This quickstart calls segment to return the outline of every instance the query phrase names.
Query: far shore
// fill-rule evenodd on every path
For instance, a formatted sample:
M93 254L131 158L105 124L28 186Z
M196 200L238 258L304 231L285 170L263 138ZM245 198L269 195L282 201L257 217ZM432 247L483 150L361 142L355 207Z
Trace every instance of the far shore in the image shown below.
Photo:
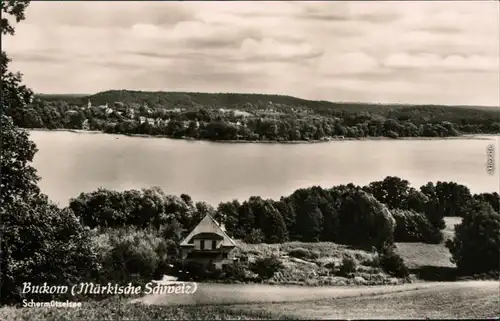
M359 137L361 138L347 137L341 138L337 137L333 137L328 140L290 141L258 140L259 141L245 140L222 140L216 141L183 137L185 138L174 138L162 135L131 134L111 133L106 133L101 131L66 129L55 129L37 128L33 129L25 128L26 130L33 131L58 131L75 133L80 134L107 134L112 135L133 137L150 138L164 138L177 140L198 141L226 144L238 144L242 143L267 144L315 144L342 141L370 141L393 140L458 140L491 140L487 136L495 137L500 135L500 134L464 134L459 136L439 137L400 137L396 138L384 137Z

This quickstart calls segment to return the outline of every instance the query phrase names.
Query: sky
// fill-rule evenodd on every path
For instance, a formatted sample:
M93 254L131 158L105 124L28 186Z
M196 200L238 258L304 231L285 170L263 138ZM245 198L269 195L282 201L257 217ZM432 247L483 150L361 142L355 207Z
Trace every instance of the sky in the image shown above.
M92 2L35 1L26 11L26 20L17 25L15 36L3 37L3 47L12 59L11 69L22 72L26 84L38 93L93 93L114 89L157 91L232 92L283 94L317 100L393 103L500 106L500 3L495 1L397 2L383 1L357 2L262 2Z

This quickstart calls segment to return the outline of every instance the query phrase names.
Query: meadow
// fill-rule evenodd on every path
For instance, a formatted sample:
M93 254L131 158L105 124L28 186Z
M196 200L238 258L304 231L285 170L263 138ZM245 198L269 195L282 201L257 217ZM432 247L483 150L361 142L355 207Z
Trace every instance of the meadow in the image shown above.
M116 299L86 303L82 309L27 308L18 309L12 308L0 308L0 319L13 321L36 320L52 321L59 320L148 320L155 319L184 320L189 319L210 320L278 319L283 320L301 318L313 319L346 318L378 319L387 318L391 319L418 318L492 318L500 315L498 288L498 281L462 281L452 282L426 283L379 287L350 287L324 288L305 287L291 290L284 287L276 287L272 293L265 286L242 289L239 285L228 286L225 291L214 291L207 295L201 291L197 302L179 301L165 296L147 297L134 303Z
M392 285L362 286L358 285L316 286L289 286L265 284L200 284L196 293L192 295L151 295L132 300L125 298L113 298L98 302L85 302L82 308L77 309L47 308L21 308L5 307L0 309L0 319L12 321L37 320L51 321L60 320L144 320L159 319L182 320L190 319L211 320L237 320L252 319L257 320L274 319L287 320L299 318L317 319L340 318L379 318L401 319L406 318L492 318L500 315L499 288L498 282L492 281L427 282L421 279L416 279L411 283ZM299 271L311 270L312 265L321 266L305 259L297 261L287 253L300 248L314 253L314 262L338 261L342 257L346 255L356 259L362 268L374 254L327 242L311 243L292 242L278 245L258 244L252 245L239 242L239 251L251 254L279 254L287 264L288 270ZM412 270L428 266L450 268L454 266L449 259L450 255L444 244L398 243L398 251ZM453 226L460 222L460 218L446 218L447 227L444 232L449 237L453 235Z

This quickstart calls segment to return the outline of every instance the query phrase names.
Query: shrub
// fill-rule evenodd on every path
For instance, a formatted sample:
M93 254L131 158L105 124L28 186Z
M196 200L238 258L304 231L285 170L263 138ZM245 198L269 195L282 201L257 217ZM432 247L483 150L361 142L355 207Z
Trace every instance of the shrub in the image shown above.
M446 226L444 219L444 213L442 207L437 199L430 199L424 206L425 210L424 211L425 215L431 224L437 228L441 230L445 228Z
M240 262L232 262L234 263L224 265L223 268L223 272L226 279L231 280L241 281L245 280L247 274L247 270L248 266Z
M336 270L336 266L335 262L332 261L327 263L324 266L324 267L333 272Z
M263 232L259 229L252 229L252 230L244 239L245 242L251 244L256 244L263 243L265 240L265 236Z
M396 222L396 226L394 232L394 242L421 242L433 244L438 244L443 241L443 236L440 230L429 221L425 214L413 212L414 211L396 209L391 211Z
M342 263L338 272L339 275L342 276L347 276L352 273L356 272L357 264L356 260L353 258L349 256L345 256L342 261Z
M109 231L107 235L101 236L101 241L107 237L107 240L100 246L103 269L101 276L107 283L110 279L116 282L148 282L152 279L159 276L167 268L165 264L167 257L167 250L168 246L165 240L147 231L130 229L121 229L123 230Z
M361 190L350 190L343 194L340 198L338 213L339 223L338 235L335 241L338 243L359 246L374 246L379 250L386 242L392 242L395 225L395 221L387 207L378 201L371 195Z
M396 251L394 245L389 245L384 247L380 254L380 265L385 272L396 277L403 278L408 277L410 273L402 258Z
M388 131L387 133L387 137L391 138L395 138L394 139L399 137L398 133L397 133L393 131Z
M299 248L301 247L290 250L288 253L290 256L295 257L301 259L315 259L319 258L320 254L320 253L316 251L312 251L304 248Z
M96 275L99 268L98 252L91 241L91 231L82 225L70 209L60 209L55 205L50 203L46 197L40 196L30 200L17 201L1 208L2 223L0 227L0 234L2 247L0 276L1 284L1 303L17 303L24 298L22 287L24 282L30 282L34 285L42 285L45 281L49 285L66 285L70 286L79 282L92 281ZM57 298L48 294L43 294L39 296L30 294L29 299L45 301Z
M363 259L361 263L362 265L372 267L379 267L380 265L380 257L377 255L373 256L371 256L368 258Z
M204 265L200 263L192 261L187 261L181 265L181 271L182 271L180 275L178 275L181 280L196 280L194 281L202 280L206 279L208 274L207 267Z
M283 264L276 256L272 255L272 256L262 258L258 258L251 266L251 270L255 273L262 279L268 279L272 277L274 273L284 268Z
M453 239L447 241L446 245L452 255L452 261L457 264L458 269L460 273L469 275L499 270L500 252L500 214L496 213L489 204L482 202L476 213L472 213L464 217L461 224L455 226L455 235Z
M208 264L206 268L206 272L205 279L210 280L220 280L223 276L223 270L215 265L216 264Z

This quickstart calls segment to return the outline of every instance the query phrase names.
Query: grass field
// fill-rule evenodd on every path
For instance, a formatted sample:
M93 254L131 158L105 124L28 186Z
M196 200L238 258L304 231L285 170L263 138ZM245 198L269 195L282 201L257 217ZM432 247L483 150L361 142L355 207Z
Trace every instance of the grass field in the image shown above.
M276 317L315 319L388 319L429 318L494 318L500 316L499 285L496 281L474 281L472 282L451 282L436 284L420 289L376 295L363 295L352 297L302 302L271 304L233 305L230 310L236 313L271 313Z
M5 321L83 321L110 320L118 320L122 321L129 320L217 320L264 320L273 318L273 314L255 311L244 314L238 311L233 311L229 308L225 306L188 306L184 307L174 306L169 307L161 306L137 304L127 304L126 301L115 300L111 301L99 302L93 302L86 304L81 309L33 308L0 308L0 320Z
M265 285L246 286L224 285L225 289L218 285L211 285L197 292L198 296L187 297L167 295L149 296L139 300L147 304L134 304L116 300L98 303L94 302L85 304L82 309L28 308L17 309L11 308L0 308L0 320L13 321L36 320L44 321L67 320L155 320L163 319L178 320L198 319L202 320L245 319L289 319L304 318L308 319L359 318L367 319L402 318L492 318L500 315L499 284L495 281L470 281L468 282L449 282L410 284L380 287L330 287L326 288L300 287L276 287Z
M444 244L434 244L412 243L396 243L398 252L405 262L409 269L415 269L425 266L446 267L454 267L455 265L450 261L451 255L449 251Z
M462 218L460 217L446 217L444 218L446 225L446 226L444 230L443 231L444 238L445 240L453 237L454 235L454 229L455 225L460 224L462 220Z
M182 320L192 319L217 320L230 319L235 320L252 319L256 320L275 319L372 319L445 318L492 318L500 316L500 285L498 281L459 281L455 282L419 282L408 284L377 286L330 286L314 287L292 286L277 286L262 284L201 284L193 295L151 295L133 300L111 300L103 302L89 302L81 309L29 308L0 308L0 320L12 321L37 320L51 321L60 320L143 320L159 319ZM242 252L258 255L279 254L286 257L287 252L300 247L315 252L320 256L303 266L288 262L288 268L296 274L302 271L318 269L324 262L333 260L338 261L346 254L360 262L369 262L374 254L330 243L303 243L294 242L278 245L250 245L240 244ZM418 269L427 267L451 269L455 266L450 260L450 253L443 244L397 243L398 251L410 269ZM460 218L446 218L445 239L453 236L454 225L460 223Z
M454 226L461 223L461 217L445 217L446 228L443 230L444 240L441 244L408 243L396 243L398 252L404 260L409 269L415 269L428 266L451 268L456 266L450 261L451 255L445 244L446 239L452 238L454 235Z

